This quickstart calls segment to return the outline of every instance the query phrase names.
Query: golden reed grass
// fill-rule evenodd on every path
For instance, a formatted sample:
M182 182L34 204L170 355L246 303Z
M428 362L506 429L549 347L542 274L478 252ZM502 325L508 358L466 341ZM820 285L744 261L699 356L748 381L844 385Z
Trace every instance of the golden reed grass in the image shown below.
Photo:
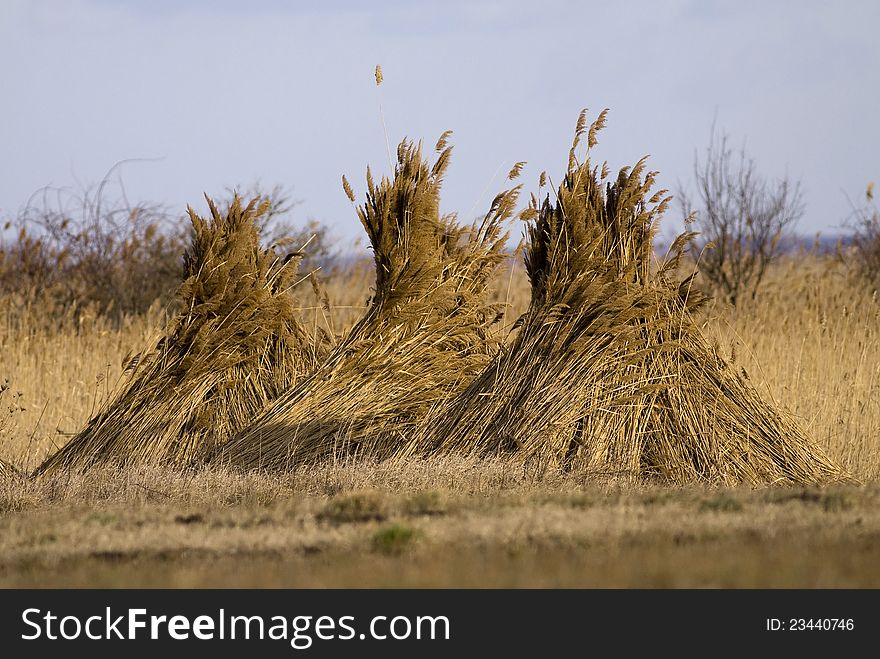
M548 195L540 206L535 198L525 215L530 221L526 261L533 297L514 340L461 395L426 419L422 436L410 445L409 455L444 451L477 454L513 453L538 466L575 470L600 478L646 479L672 483L818 483L844 478L844 472L817 447L788 415L764 400L741 373L724 360L704 336L694 315L704 300L691 286L691 277L677 277L681 256L690 236L686 233L673 243L671 258L653 268L653 236L668 201L663 190L650 195L656 173L645 172L645 161L621 170L615 180L607 181L607 168L578 162L575 149L585 133L592 148L605 119L604 111L588 130L581 114L565 177L552 201Z
M97 463L199 465L283 471L336 458L404 458L446 455L512 458L539 470L577 474L585 478L674 483L820 483L846 478L846 471L828 455L824 426L818 433L822 447L808 438L801 423L760 393L745 373L702 331L701 297L681 270L689 235L679 237L665 262L655 263L652 241L668 201L664 191L652 192L655 177L643 160L609 180L607 167L578 162L577 147L585 137L588 154L605 122L605 112L589 128L581 114L563 182L522 214L529 223L525 263L531 298L508 341L495 325L503 314L489 288L504 258L504 225L513 215L519 187L498 194L483 221L467 228L439 212L440 188L451 154L443 134L432 166L411 142L400 143L394 177L375 183L367 169L367 197L358 214L374 249L375 287L363 314L333 347L317 326L309 330L290 293L298 258L287 259L260 247L254 221L265 208L236 199L226 215L212 208L209 221L190 212L196 236L186 258L187 277L178 295L184 310L172 320L162 339L131 363L123 385L63 448L46 460L36 473L85 469ZM859 452L847 452L845 463L858 477L877 473L877 447L862 436ZM861 370L859 385L880 380L871 364ZM877 330L867 330L864 355L877 345ZM36 427L19 455L30 455ZM515 270L511 269L505 299L510 297ZM352 187L344 180L345 193L354 201Z
M396 452L430 410L466 387L472 374L484 368L498 348L489 327L500 317L500 309L488 302L489 281L504 256L502 225L513 214L518 188L498 194L482 222L466 228L458 226L454 216L440 216L440 188L451 157L447 131L437 143L437 160L431 165L422 157L421 148L405 141L398 146L394 177L376 184L367 169L367 200L357 212L372 245L375 264L375 291L366 312L319 367L283 395L211 456L212 463L242 469L284 470L339 455L385 456ZM354 195L346 178L342 182L347 195L354 201Z
M270 401L287 389L322 358L323 344L308 337L299 322L290 290L297 269L298 255L286 258L261 247L255 223L268 206L255 199L245 207L237 195L225 215L208 199L211 216L207 221L189 208L193 231L192 243L184 258L185 279L177 294L182 310L155 346L130 360L131 374L117 395L68 443L39 466L36 473L62 469L81 470L100 463L134 464L141 463L184 466L245 425Z
M20 473L18 469L12 464L6 461L7 460L0 459L0 478L9 478L16 475Z

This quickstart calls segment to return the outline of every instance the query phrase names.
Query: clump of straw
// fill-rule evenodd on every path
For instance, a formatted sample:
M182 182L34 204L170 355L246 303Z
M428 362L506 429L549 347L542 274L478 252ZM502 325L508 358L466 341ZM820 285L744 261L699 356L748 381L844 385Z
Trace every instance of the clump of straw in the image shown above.
M225 215L208 199L211 217L207 220L188 209L194 233L191 246L184 256L185 279L177 294L182 309L156 346L130 362L131 372L122 390L69 443L39 466L37 473L65 468L81 470L98 463L160 463L183 466L208 452L217 442L244 427L261 409L317 364L324 348L320 340L310 340L298 322L291 289L301 255L297 252L285 258L260 245L256 222L268 209L268 203L254 199L245 207L237 194Z
M666 261L654 267L652 241L658 221L669 201L662 190L651 195L656 173L645 171L645 159L609 180L607 166L593 167L588 159L579 164L575 152L584 134L590 148L605 120L605 112L587 129L583 112L579 120L566 174L555 195L539 204L535 197L523 216L530 221L526 262L533 297L512 343L459 395L427 417L419 434L399 455L448 451L470 454L513 452L540 468L575 469L592 476L677 483L818 483L843 477L841 469L813 444L789 416L762 399L743 373L724 360L702 334L693 313L703 301L677 273L680 258L692 234L680 235Z
M466 387L472 375L487 365L498 348L489 329L501 313L487 302L489 278L504 257L502 225L513 214L518 188L499 194L482 222L466 229L458 226L453 215L440 216L440 187L452 153L445 133L437 144L437 160L432 166L423 159L420 147L404 140L399 146L393 179L375 183L368 168L366 202L357 211L375 253L376 285L367 311L332 352L324 364L271 405L266 412L219 449L212 460L231 467L279 470L341 454L380 457L396 452L412 428L430 410ZM343 179L346 194L354 201L351 186Z

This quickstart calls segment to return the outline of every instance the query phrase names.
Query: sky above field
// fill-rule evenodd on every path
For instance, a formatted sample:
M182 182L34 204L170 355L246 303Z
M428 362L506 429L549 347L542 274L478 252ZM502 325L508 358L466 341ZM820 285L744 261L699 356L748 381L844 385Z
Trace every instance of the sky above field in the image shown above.
M349 2L216 1L2 0L0 7L0 60L3 64L0 110L0 217L14 215L43 185L78 188L98 183L118 161L134 160L118 167L129 200L160 202L181 211L189 204L204 210L203 193L222 195L226 187L283 184L300 203L294 218L325 221L348 244L364 235L340 182L345 173L362 201L367 163L379 174L390 171L383 118L392 149L401 138L423 139L430 148L445 129L453 130L454 153L444 189L443 208L469 220L484 213L514 162L525 160L524 191L534 191L542 169L557 183L565 166L578 112L586 106L592 118L606 106L611 111L593 158L616 169L648 155L663 187L692 184L693 156L707 147L713 122L738 146L743 144L764 176L801 178L807 210L799 228L806 233L837 231L849 212L848 197L859 201L868 181L880 179L880 4L873 0L839 2L713 2L709 1L601 2L447 0L433 3L395 1ZM664 223L670 233L681 226L675 205ZM376 89L374 65L381 64L385 81Z

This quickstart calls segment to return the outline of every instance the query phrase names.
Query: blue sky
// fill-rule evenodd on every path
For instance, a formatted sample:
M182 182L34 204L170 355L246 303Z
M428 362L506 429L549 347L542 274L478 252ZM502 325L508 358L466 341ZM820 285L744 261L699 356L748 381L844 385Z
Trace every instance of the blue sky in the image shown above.
M565 2L549 0L538 2L295 2L43 0L1 0L0 5L0 61L4 62L0 108L0 215L13 215L39 187L95 184L118 160L139 159L121 167L128 198L161 202L182 211L187 204L204 209L203 192L220 196L227 185L284 184L301 203L295 217L324 221L346 242L363 236L354 211L340 186L345 173L362 199L365 166L387 173L389 167L379 102L393 147L404 136L432 145L444 130L453 129L454 155L445 186L443 207L467 220L484 212L514 161L528 161L522 180L528 193L543 169L556 181L564 168L578 112L611 110L594 157L616 169L648 154L664 188L691 181L694 153L707 145L713 120L754 157L761 172L771 178L787 174L802 180L806 206L802 232L833 232L848 214L847 196L858 200L868 181L880 179L880 3L871 0L842 2ZM670 232L680 226L675 206L664 223ZM381 63L386 80L377 91L372 71Z

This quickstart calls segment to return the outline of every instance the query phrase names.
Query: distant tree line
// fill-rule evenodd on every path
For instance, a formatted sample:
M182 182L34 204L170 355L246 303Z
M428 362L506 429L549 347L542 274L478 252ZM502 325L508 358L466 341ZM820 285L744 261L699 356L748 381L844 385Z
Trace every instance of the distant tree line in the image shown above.
M3 220L0 238L0 295L26 304L38 303L74 318L84 309L116 319L146 312L154 303L169 304L181 282L183 252L190 240L191 227L185 215L154 203L130 203L124 194L109 195L110 174L98 184L81 190L46 188L34 195L23 210ZM797 243L795 227L805 211L800 182L787 177L771 180L760 174L754 160L743 149L733 150L728 136L714 130L705 153L694 157L693 176L697 194L692 197L688 188L680 184L677 195L685 220L699 232L691 245L706 290L734 305L756 297L771 264ZM227 188L214 201L224 209L237 191L246 200L256 197L270 201L260 227L266 245L274 245L280 252L304 250L303 271L330 271L343 260L326 225L314 220L298 221L294 218L297 201L280 184L266 190L256 183L244 188ZM868 185L863 202L851 205L846 244L838 247L838 256L867 284L880 290L880 218L872 184Z

